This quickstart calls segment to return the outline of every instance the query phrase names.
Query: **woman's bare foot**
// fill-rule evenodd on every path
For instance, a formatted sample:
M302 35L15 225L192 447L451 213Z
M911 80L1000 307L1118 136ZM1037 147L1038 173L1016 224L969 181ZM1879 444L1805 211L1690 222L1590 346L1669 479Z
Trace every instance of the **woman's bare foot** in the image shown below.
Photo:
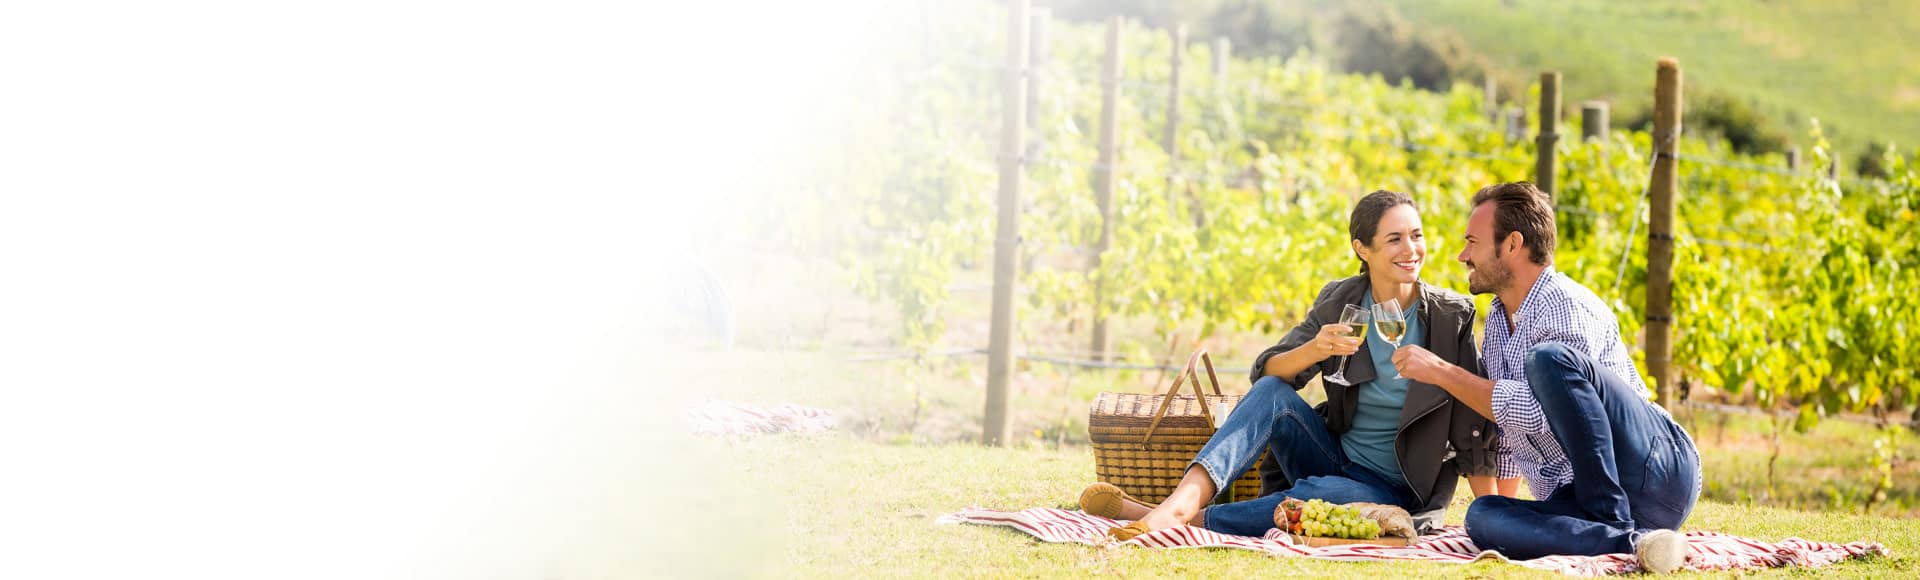
M1136 521L1141 520L1147 516L1155 506L1143 503L1128 497L1121 500L1118 516L1112 519Z
M1157 508L1144 515L1138 520L1146 525L1148 531L1188 525L1197 525L1199 521L1200 510L1183 511L1177 511L1170 509L1165 509L1165 503L1162 508Z
M1173 492L1160 504L1139 517L1138 521L1143 522L1148 531L1201 523L1204 506L1212 499L1215 491L1213 481L1202 466L1196 465L1189 469Z

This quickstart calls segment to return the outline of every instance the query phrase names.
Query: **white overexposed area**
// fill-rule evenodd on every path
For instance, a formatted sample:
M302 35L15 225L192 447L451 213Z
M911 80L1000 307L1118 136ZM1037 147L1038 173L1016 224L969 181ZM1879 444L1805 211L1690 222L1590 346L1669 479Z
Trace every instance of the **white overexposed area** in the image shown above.
M674 411L645 407L649 368L672 363L654 330L687 280L674 274L701 262L700 233L733 228L741 206L766 193L783 164L805 163L809 127L831 121L835 77L861 48L857 3L727 3L725 9L636 2L64 2L14 3L0 17L0 458L0 578L555 578L583 556L579 534L583 518L638 519L645 514L582 501L648 461L649 441L599 438L608 425L671 419Z

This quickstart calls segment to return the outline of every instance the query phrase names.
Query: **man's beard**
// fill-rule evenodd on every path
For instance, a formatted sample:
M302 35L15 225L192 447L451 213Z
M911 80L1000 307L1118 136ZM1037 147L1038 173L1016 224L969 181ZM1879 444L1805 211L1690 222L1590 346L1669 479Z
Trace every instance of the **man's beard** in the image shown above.
M1494 258L1481 263L1474 263L1468 277L1470 294L1482 294L1496 292L1505 288L1511 282L1511 273L1500 260L1496 249Z

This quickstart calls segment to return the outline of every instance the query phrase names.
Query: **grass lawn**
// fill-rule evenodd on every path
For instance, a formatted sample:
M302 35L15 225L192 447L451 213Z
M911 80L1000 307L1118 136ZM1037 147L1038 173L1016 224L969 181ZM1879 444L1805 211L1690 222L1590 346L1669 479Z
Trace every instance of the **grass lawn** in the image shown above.
M1325 562L1225 550L1105 550L1081 545L1047 544L1005 527L934 525L940 515L971 506L1011 510L1042 506L1072 507L1080 490L1094 479L1092 454L1085 444L1087 404L1100 391L1145 392L1157 371L1094 371L1034 362L1016 363L1010 389L1012 444L1008 449L977 446L987 372L984 356L938 357L922 361L851 362L856 355L889 350L887 309L839 299L824 291L820 300L742 299L776 322L732 351L690 350L653 353L631 389L608 395L569 464L586 471L555 476L592 485L567 487L566 503L581 506L594 517L569 523L549 572L568 578L796 576L800 577L1213 576L1264 574L1348 577L1391 576L1550 576L1523 567L1494 563L1464 565ZM1872 444L1887 435L1869 426L1829 419L1807 433L1783 433L1772 492L1765 481L1771 434L1764 417L1696 412L1686 422L1702 450L1707 490L1687 527L1776 541L1791 537L1822 541L1881 541L1894 556L1820 569L1818 575L1913 578L1920 570L1920 439L1903 432L1890 439L1898 448L1889 498L1864 516L1860 504L1870 491ZM836 432L823 436L714 439L690 436L679 410L708 398L765 406L795 404L833 409L840 421ZM1245 362L1273 337L1246 334L1211 340L1224 389L1245 390ZM986 344L985 292L963 293L953 303L946 349ZM1023 327L1023 346L1035 352L1068 352L1085 341L1085 330L1029 319ZM1164 355L1165 345L1144 344L1152 329L1122 326L1129 360ZM1449 519L1457 524L1471 495L1462 489ZM1772 570L1760 575L1805 575L1807 570ZM1313 401L1324 395L1311 385L1302 394Z
M741 441L687 440L689 456L707 458L699 472L726 485L697 484L679 490L679 506L712 505L753 497L762 509L739 510L715 519L711 513L687 513L710 538L686 537L682 543L709 549L659 554L680 573L753 571L765 575L815 577L923 576L1221 576L1247 574L1301 574L1319 577L1434 576L1455 577L1556 576L1508 564L1482 563L1472 565L1326 562L1225 550L1107 550L1072 544L1046 544L1007 528L965 525L935 526L937 516L968 505L1010 509L1041 506L1071 507L1079 490L1093 478L1091 453L1083 448L991 449L965 444L929 446L879 444L838 433L819 437L773 437ZM1829 515L1704 501L1686 526L1770 540L1798 537L1823 541L1879 540L1893 550L1894 557L1839 564L1820 572L1847 576L1900 577L1920 573L1920 528L1912 519ZM727 547L728 530L754 530L752 551ZM1762 576L1804 575L1806 570L1765 571ZM1449 519L1456 524L1463 510L1453 509Z
M1079 545L1045 544L1010 529L980 526L935 526L934 518L964 507L1072 507L1081 488L1094 479L1092 454L1084 445L1085 398L1099 389L1134 389L1151 378L1110 373L1061 377L1045 366L1025 367L1015 386L1015 446L1001 450L967 443L977 433L983 365L959 363L922 367L906 363L846 363L845 353L737 351L678 355L675 371L656 380L632 402L650 409L630 426L647 445L639 464L625 466L633 486L608 492L626 500L596 504L611 522L626 522L626 514L676 526L631 525L598 535L618 540L618 550L641 547L616 559L594 558L568 577L618 577L630 565L667 577L759 575L817 577L922 576L1219 576L1258 573L1321 576L1549 576L1523 567L1492 563L1466 565L1321 562L1223 550L1103 550ZM1920 521L1909 517L1783 509L1783 504L1825 509L1824 489L1862 479L1851 471L1876 432L1866 426L1827 421L1810 433L1783 436L1779 501L1764 499L1764 420L1706 415L1692 427L1703 448L1710 490L1686 526L1775 541L1791 537L1823 541L1880 540L1894 556L1821 569L1819 574L1907 578L1920 572ZM836 409L842 419L838 433L811 437L778 436L730 440L694 438L674 415L680 406L706 397L765 405L792 403ZM1899 464L1893 496L1911 498L1913 461ZM1469 495L1463 488L1449 519L1457 524ZM1902 442L1903 454L1916 454L1911 435ZM1804 574L1808 571L1775 570L1761 575Z

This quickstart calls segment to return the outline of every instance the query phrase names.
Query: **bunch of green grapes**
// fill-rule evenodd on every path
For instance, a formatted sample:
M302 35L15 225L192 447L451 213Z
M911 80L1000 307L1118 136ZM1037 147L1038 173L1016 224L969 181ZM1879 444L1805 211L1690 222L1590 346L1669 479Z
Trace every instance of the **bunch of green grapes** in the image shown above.
M1378 522L1361 514L1356 508L1332 504L1323 500L1313 499L1307 501L1301 511L1300 525L1303 534L1309 536L1354 539L1371 539L1379 537L1381 531Z

